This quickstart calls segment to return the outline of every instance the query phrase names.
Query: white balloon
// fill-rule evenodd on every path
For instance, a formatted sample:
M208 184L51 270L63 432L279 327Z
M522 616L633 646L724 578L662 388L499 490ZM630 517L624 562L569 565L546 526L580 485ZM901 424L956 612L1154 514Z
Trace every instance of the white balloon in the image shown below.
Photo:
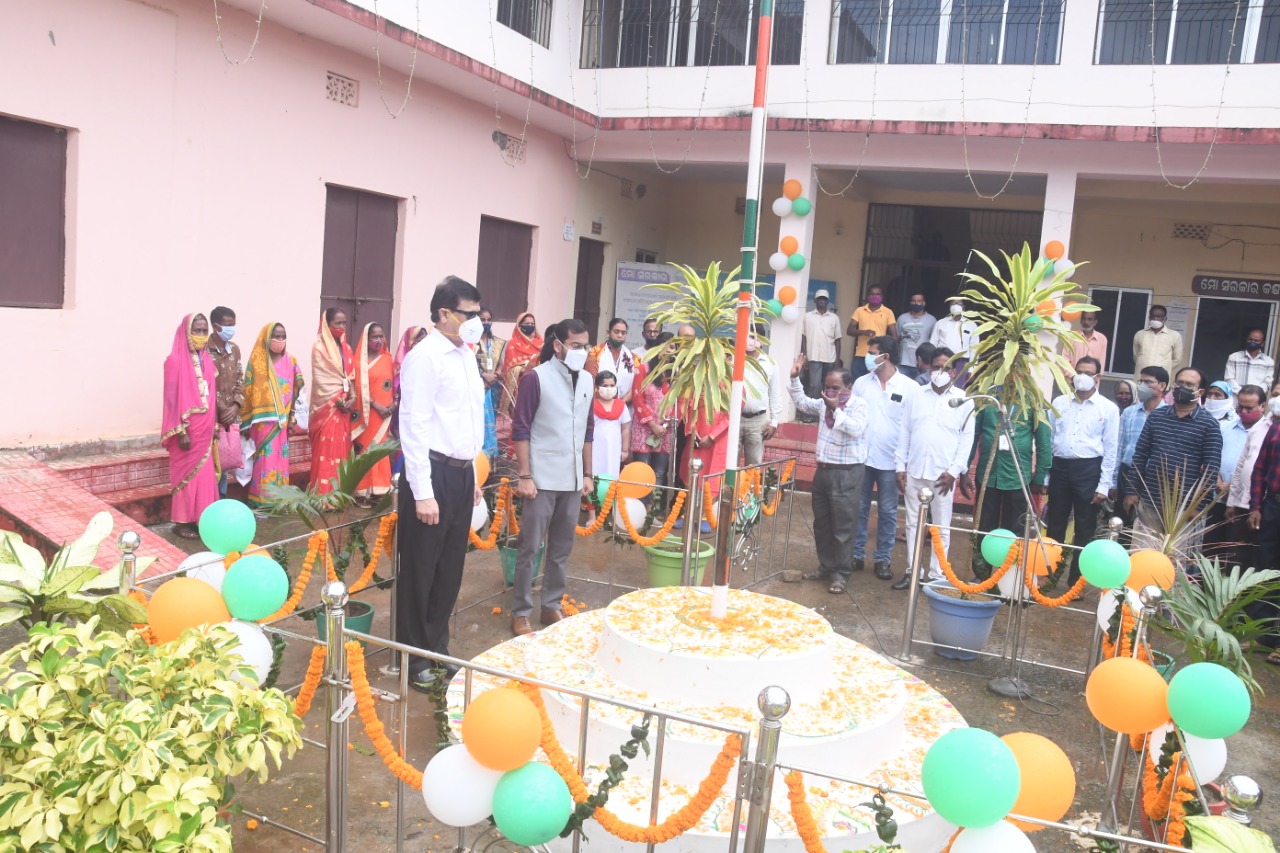
M474 507L471 522L471 529L477 532L487 524L489 517L489 512L486 502L482 502Z
M190 555L180 563L177 571L185 571L188 577L199 579L208 583L220 592L226 572L226 568L223 561L224 555L211 551L207 551Z
M769 265L774 271L779 272L785 270L788 265L788 260L787 255L781 252L776 252L771 255L768 261Z
M1115 595L1116 589L1103 590L1100 596L1097 612L1097 624L1105 631L1108 627L1110 621L1116 610L1118 602ZM1135 615L1141 611L1142 605L1137 594L1127 587L1123 587L1126 599L1131 610Z
M422 792L424 800L433 817L448 826L465 827L478 823L491 815L495 789L504 773L485 768L476 762L462 744L455 744L437 753L426 766L423 775Z
M772 202L772 210L775 215L779 217L784 217L792 214L792 201L784 197L779 197Z
M1025 583L1018 583L1019 567L1015 565L1008 570L997 582L997 586L1001 595L1012 600L1020 601L1029 596Z
M785 323L794 324L801 318L802 314L800 306L796 302L783 307L780 317Z
M1207 784L1217 779L1225 770L1228 759L1228 752L1224 739L1205 739L1183 732L1182 737L1186 747L1187 756L1192 766L1195 777L1201 785ZM1152 761L1158 764L1166 737L1172 729L1172 723L1166 723L1149 734L1148 751Z
M1055 273L1065 271L1067 271L1064 279L1069 280L1073 277L1074 271L1070 269L1075 263L1068 258L1064 257L1055 262L1054 267Z
M233 652L241 657L243 661L253 667L257 676L258 685L264 684L271 670L274 656L272 644L262 628L257 624L234 619L220 625L236 635L240 642Z
M633 529L639 532L643 525L647 514L647 510L644 504L640 499L628 497L615 502L613 513L614 531L625 536L626 531L621 513L625 511Z
M988 827L962 829L952 844L950 853L1036 853L1035 848L1028 836L1018 827L1008 821L1002 820Z

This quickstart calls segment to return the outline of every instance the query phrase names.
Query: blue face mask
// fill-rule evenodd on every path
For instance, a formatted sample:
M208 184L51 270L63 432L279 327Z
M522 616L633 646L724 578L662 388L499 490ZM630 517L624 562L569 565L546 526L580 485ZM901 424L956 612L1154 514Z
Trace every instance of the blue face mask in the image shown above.
M223 342L230 342L234 336L236 331L236 326L223 326L219 328L219 336Z
M866 369L870 372L876 372L878 365L878 361L879 355L877 354L867 353L864 358Z

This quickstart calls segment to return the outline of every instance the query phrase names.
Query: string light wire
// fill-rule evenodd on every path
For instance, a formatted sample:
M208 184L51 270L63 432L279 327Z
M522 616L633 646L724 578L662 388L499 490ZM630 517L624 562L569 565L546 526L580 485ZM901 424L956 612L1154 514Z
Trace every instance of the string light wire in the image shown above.
M213 7L214 17L217 34L217 42L225 60L232 65L238 66L252 61L255 49L260 39L265 12L267 8L266 0L262 0L256 21L256 27L254 37L245 58L240 60L233 59L227 54L223 39L223 33L221 27L221 17L218 5L218 0L213 0Z
M598 61L594 64L593 84L595 105L595 126L591 141L591 150L586 166L586 170L583 174L579 168L580 162L577 158L577 103L575 78L581 62L575 62L573 51L569 51L570 115L570 122L572 142L568 157L574 162L575 171L582 180L588 179L592 171L600 134L602 110L599 85L600 65ZM574 28L572 15L566 14L566 44L572 46ZM597 27L597 43L601 42L602 18ZM582 46L580 42L578 52L581 57Z
M398 118L406 108L411 97L412 87L418 54L417 49L418 39L421 35L420 0L415 0L415 24L412 56L408 72L408 80L405 93L399 108L393 111L387 102L384 89L380 51L380 38L383 29L388 22L379 15L377 0L373 0L372 8L375 19L374 49L377 74L377 80L380 99L388 114L394 119Z
M680 171L688 161L696 135L700 127L706 99L719 27L719 15L721 0L716 0L712 16L712 32L708 48L707 63L702 90L689 141L677 166L673 169L666 169L660 163L655 150L652 122L652 111L650 99L650 78L653 54L653 0L649 0L649 11L647 35L647 52L644 76L645 84L645 101L646 129L651 158L656 168L664 174L673 175ZM690 43L696 51L696 39L691 36Z
M523 152L531 119L532 105L534 97L535 40L529 37L530 53L529 73L527 83L528 91L525 116L523 126L518 137L520 152ZM496 14L492 0L488 0L489 30L492 54L492 68L497 72L499 68L496 44L495 26ZM494 105L496 132L512 138L501 130L502 118L499 97L499 87L495 79L493 86ZM501 158L514 169L521 161L521 156L512 150L513 146L509 144L500 148Z

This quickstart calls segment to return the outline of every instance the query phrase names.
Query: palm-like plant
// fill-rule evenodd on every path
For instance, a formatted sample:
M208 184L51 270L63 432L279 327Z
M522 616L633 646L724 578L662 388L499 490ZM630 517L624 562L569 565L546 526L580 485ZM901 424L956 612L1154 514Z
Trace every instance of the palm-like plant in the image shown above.
M1132 542L1137 549L1150 549L1162 552L1177 565L1190 565L1202 544L1204 533L1211 529L1206 522L1217 479L1216 472L1191 480L1191 474L1178 467L1156 468L1154 484L1148 482L1141 471L1137 472L1140 485L1140 494L1144 493L1152 497L1150 509L1154 516L1145 518L1147 523L1135 524L1132 534Z
M675 361L662 364L646 378L648 384L666 377L672 383L661 405L660 414L666 414L680 401L709 420L718 412L728 411L735 337L739 266L722 277L719 262L712 262L704 274L680 264L671 264L683 275L683 280L645 285L663 294L651 306L650 315L664 326L677 327L689 324L697 334L692 338L678 336L671 341L677 346ZM763 303L753 295L751 308L756 315L761 311ZM748 360L748 369L762 370L753 360Z

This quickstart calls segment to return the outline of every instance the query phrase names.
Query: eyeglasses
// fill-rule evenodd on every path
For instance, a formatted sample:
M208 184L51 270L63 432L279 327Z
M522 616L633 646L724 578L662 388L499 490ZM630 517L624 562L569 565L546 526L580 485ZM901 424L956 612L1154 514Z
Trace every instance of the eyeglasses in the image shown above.
M1199 383L1189 382L1175 382L1173 387L1189 390L1196 391L1200 389Z
M466 311L458 309L445 309L455 316L461 317L463 320L467 320L479 317L482 311Z

